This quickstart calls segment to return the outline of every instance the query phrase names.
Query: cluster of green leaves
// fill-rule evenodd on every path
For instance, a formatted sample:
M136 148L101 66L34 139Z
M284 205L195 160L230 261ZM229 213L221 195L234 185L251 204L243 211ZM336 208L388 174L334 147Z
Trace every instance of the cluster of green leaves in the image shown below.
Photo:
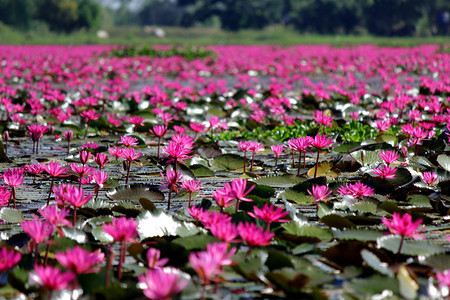
M114 49L104 55L111 57L114 56L119 58L130 57L143 56L147 56L152 58L157 57L161 58L178 56L184 58L188 60L210 58L215 58L217 53L204 47L186 46L174 46L169 49L158 49L154 47L149 46L145 46L127 45L129 46L124 46Z

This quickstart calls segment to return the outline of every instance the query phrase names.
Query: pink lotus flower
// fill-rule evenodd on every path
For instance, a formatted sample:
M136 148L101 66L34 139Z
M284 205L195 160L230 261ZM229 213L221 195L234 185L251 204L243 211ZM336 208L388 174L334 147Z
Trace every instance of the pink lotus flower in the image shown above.
M57 230L60 236L63 237L64 235L62 230L61 229L62 226L72 227L72 225L69 220L66 219L67 215L69 214L69 210L64 208L60 210L59 210L57 205L50 205L52 206L47 206L43 209L38 210L41 216L50 224L54 226Z
M326 127L334 127L332 126L332 122L334 119L335 118L331 117L324 115L322 111L316 110L317 111L313 112L314 120L321 125L325 126Z
M201 215L201 222L203 223L204 227L208 229L217 224L222 224L226 223L231 222L231 217L227 214L215 211L204 211Z
M165 176L162 172L160 173L163 178L164 182L161 182L164 184L162 188L169 188L168 201L168 205L167 209L170 210L170 205L171 195L172 191L178 193L178 183L182 178L183 176L175 171L174 170L166 169L166 174Z
M416 239L423 239L426 238L420 235L422 230L416 230L422 222L421 218L413 222L411 215L406 213L402 215L398 213L394 212L391 220L384 218L382 220L383 224L385 224L388 228L392 234L400 235L403 237L408 237Z
M386 179L393 179L395 178L396 168L392 168L388 166L385 165L383 168L375 168L372 173L379 177Z
M121 153L122 155L121 157L126 160L127 164L127 171L126 182L124 183L128 184L129 174L131 166L131 163L136 160L142 156L142 153L140 152L136 153L136 150L133 148L123 148Z
M44 168L44 164L38 163L40 162L35 162L37 163L26 165L25 164L24 168L27 173L32 174L34 175L33 180L33 185L35 182L36 176L37 174L41 174L45 169Z
M235 200L232 196L228 194L227 190L223 189L217 189L216 191L212 193L213 198L218 206L220 207L221 211L223 211L223 208L228 207L229 207L235 204L235 203L232 202Z
M60 290L68 288L70 285L76 278L74 274L70 272L63 272L58 268L52 267L54 266L49 266L35 265L34 268L35 273L30 273L30 278L40 286L46 289L50 290L49 300L51 297L51 293L56 290Z
M438 175L434 172L425 172L422 174L423 180L427 185L432 185L437 181L438 177Z
M241 237L246 244L250 247L249 253L253 247L257 246L261 246L270 245L271 239L276 235L268 230L264 232L264 228L260 227L253 223L249 223L239 223L237 228Z
M191 153L191 149L187 147L183 147L183 145L182 144L171 141L170 141L168 145L162 149L163 153L164 153L162 156L168 159L167 162L169 164L173 162L175 163L174 171L175 170L176 172L177 167L177 163L180 163L187 159L192 157L188 155Z
M38 249L38 245L44 242L52 236L53 232L53 225L47 222L40 219L36 216L32 214L33 220L26 220L20 223L23 231L32 239L31 248L33 248L35 253L35 263L37 263L39 254Z
M311 146L317 148L317 156L315 168L314 177L315 179L317 175L317 173L319 158L320 151L321 149L330 147L333 143L333 140L330 139L325 136L320 135L316 135L314 139L311 143Z
M247 189L247 181L248 180L240 178L242 179L236 179L231 181L231 183L224 183L224 187L226 194L228 194L231 198L236 199L236 211L238 211L239 207L239 201L241 201L252 202L253 200L245 197L253 190L253 188L257 185L253 185Z
M237 242L236 238L238 237L239 233L237 229L237 226L232 222L221 222L223 223L214 222L209 225L209 229L213 235L221 241L227 243Z
M167 258L160 258L161 253L159 249L153 248L149 248L146 255L147 259L147 263L149 268L151 269L160 268L164 267L169 261L169 259Z
M128 118L128 122L129 122L134 125L134 129L135 133L138 126L142 126L144 125L143 120L144 122L144 118L139 116L133 116Z
M277 165L279 155L283 152L284 146L282 145L273 145L272 144L271 149L274 154L276 159L275 160L275 168Z
M191 130L195 132L196 134L204 132L205 128L205 125L199 124L200 123L191 122L189 125Z
M441 272L439 271L436 272L436 279L438 280L440 289L441 288L450 288L450 269L448 269Z
M128 219L125 217L121 217L119 218L113 218L111 223L103 224L104 232L112 236L115 241L120 242L134 242L138 235L137 230L137 222L132 219Z
M5 247L1 247L3 248L0 248L0 274L3 272L8 270L12 268L21 260L22 256L20 252L17 252L13 250L9 250Z
M89 152L84 150L80 152L79 151L79 155L80 161L83 165L87 163L91 157L93 155Z
M243 169L245 174L246 162L246 154L248 150L249 152L251 145L249 141L241 141L239 142L238 143L238 148L242 150L244 153L244 164Z
M66 167L61 167L63 166L59 163L54 161L52 161L47 165L43 165L44 169L51 177L51 183L48 197L47 201L47 205L49 205L51 195L53 188L54 183L54 179L63 175L70 169Z
M198 192L203 188L202 181L198 180L184 180L181 185L181 188L184 188L189 194L189 200L188 205L190 208L191 204L192 193Z
M80 185L81 183L81 179L85 177L86 175L91 174L94 170L95 172L95 168L85 165L80 165L73 163L69 165L71 166L70 167L73 172L77 173L77 176L78 174Z
M304 170L306 167L306 154L307 150L311 145L314 140L313 138L309 136L304 136L306 137L301 137L293 139L288 140L288 144L292 151L292 166L293 168L295 164L294 157L294 151L298 151L299 153L299 162L298 166L297 175L298 177L300 175L301 161L301 156L303 152L303 157L304 161L303 166Z
M62 135L63 135L63 136L66 140L68 144L67 147L67 155L69 155L70 148L70 144L73 138L73 131L71 130L66 130L68 131L64 131Z
M95 161L99 167L101 169L105 168L105 166L110 160L107 154L103 153L97 153L94 160L96 160Z
M144 274L139 275L138 278L139 282L141 285L145 296L150 299L171 299L175 295L181 292L186 286L190 281L185 277L182 274L178 269L171 267L167 267L165 268L158 268L149 270Z
M123 156L123 148L115 147L110 147L108 150L109 154L116 159L117 162L118 158Z
M259 219L264 221L268 224L267 229L269 229L272 222L289 222L292 220L286 219L281 219L284 217L290 214L288 213L290 212L285 211L280 207L275 207L272 203L270 206L266 203L265 203L262 209L261 209L256 206L253 207L254 212L248 212L248 214L254 218Z
M87 149L96 149L100 147L100 145L95 142L86 142L80 146L82 147L80 148Z
M95 273L99 271L101 267L93 267L100 263L104 260L105 256L99 248L94 252L90 252L76 245L73 249L68 248L65 253L61 252L56 252L55 255L57 261L64 267L68 269L73 273L79 275L77 274Z
M202 220L202 216L205 212L202 207L192 206L187 208L186 209L189 214L196 222L198 225L198 222Z
M6 187L0 186L0 207L7 205L10 199L12 194Z
M113 218L111 223L107 224L103 224L103 228L104 232L110 235L115 241L120 243L120 251L118 271L118 279L121 280L122 276L122 266L125 258L126 246L126 242L130 242L134 243L136 238L138 237L137 226L137 222L132 219L128 219L125 217L118 218Z
M264 147L265 146L261 143L256 142L252 141L249 142L249 148L248 148L253 154L252 153L252 158L250 170L251 172L253 167L254 162L255 154L260 152Z
M120 136L121 140L120 144L124 145L124 147L129 148L133 147L137 147L138 145L138 139L130 136Z
M160 155L160 148L161 140L167 132L167 127L165 126L161 126L157 125L150 129L150 133L154 134L157 138L158 136L158 143L157 156L159 159Z
M401 237L399 248L396 255L395 261L397 261L402 249L403 243L405 237L409 237L415 239L425 239L425 237L420 235L423 229L417 230L421 223L422 223L422 219L417 219L416 221L412 221L412 217L407 213L401 215L398 213L394 212L391 220L384 218L382 220L383 224L388 228L391 233L396 235L400 235Z
M33 142L33 153L36 153L37 155L39 148L39 141L43 136L45 133L49 131L49 129L45 126L38 124L33 124L28 126L29 135L31 138Z
M331 199L327 197L331 194L331 192L326 185L313 185L312 187L312 191L308 190L308 193L313 196L314 197L312 197L315 202L319 202L321 201L326 202L330 200Z
M96 113L95 110L90 109L90 110L83 111L80 115L81 117L85 119L85 123L87 123L86 132L85 130L84 138L85 140L92 120L96 120L100 118L101 115Z
M381 150L379 153L379 157L387 164L385 165L389 165L398 160L400 156L397 151L387 150L389 151Z
M24 174L24 169L22 168L12 168L14 169L9 169L2 174L2 178L5 184L9 186L11 189L11 193L14 203L14 209L16 206L16 188L21 186L20 185L24 182L24 177L23 172Z
M338 192L342 195L350 195L358 199L358 200L362 198L362 197L366 197L370 196L374 193L374 189L360 182L357 182L353 184L345 184L345 186L341 186L338 190Z

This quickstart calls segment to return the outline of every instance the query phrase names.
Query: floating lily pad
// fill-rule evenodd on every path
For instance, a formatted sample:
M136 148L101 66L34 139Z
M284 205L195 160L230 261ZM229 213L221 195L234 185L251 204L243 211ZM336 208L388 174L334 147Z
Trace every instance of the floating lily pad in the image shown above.
M254 180L253 181L258 184L267 185L273 187L289 187L293 186L298 183L306 180L305 178L289 174L283 174L285 175L269 176L261 177Z
M251 196L256 196L262 199L269 199L274 196L275 192L276 192L274 188L268 185L256 184L254 188L252 190L248 195Z
M0 211L0 219L8 223L19 223L25 220L24 219L22 212L18 210L6 207L3 207Z
M214 175L213 171L212 171L207 167L200 164L195 164L190 166L189 165L190 170L191 170L195 177L213 177Z
M218 156L217 156L210 161L211 167L215 170L221 171L230 170L242 169L244 165L244 158L236 154L223 154Z
M360 278L352 280L345 284L347 288L361 294L367 295L371 295L378 294L386 290L392 291L394 294L399 292L399 285L397 279L381 275L375 275L368 278L364 278L360 279Z
M333 237L332 233L329 231L325 229L318 227L310 225L299 225L294 222L291 222L280 225L290 234L306 237L313 237L318 238L321 240L325 242L330 241Z
M401 250L401 254L414 256L419 255L429 256L445 252L445 250L442 246L431 243L425 240L415 240L405 239ZM378 247L386 249L394 253L398 251L401 239L401 237L396 235L389 235L377 239L377 243Z
M112 200L117 201L121 200L138 201L142 198L148 199L152 201L160 201L164 200L164 195L157 187L138 184L139 185L123 186L119 187L112 191L107 193L107 197Z
M333 148L333 151L340 153L348 153L350 149L351 150L361 145L360 144L360 143L355 142L351 142L349 143L345 143L340 145Z
M322 177L320 176L330 177L334 177L338 175L339 174L337 170L333 170L333 168L334 164L331 162L322 162L318 164L316 177ZM314 165L314 167L310 169L307 173L307 176L311 178L312 177L314 177L316 167Z
M202 235L197 235L185 237L181 237L176 239L172 241L174 243L182 246L187 250L205 250L207 245L207 244L219 242L219 240L213 236L204 234L200 234Z
M376 203L365 201L367 202L360 202L356 203L350 207L351 210L358 211L365 213L376 214L377 210L377 205Z
M437 161L442 168L447 171L450 172L450 157L444 154L442 154L437 157Z
M405 168L397 168L396 172L395 173L395 178L391 179L388 179L388 180L394 187L398 187L410 182L413 179L411 173Z
M339 230L333 231L334 238L338 239L347 240L369 241L374 241L378 239L376 238L382 237L384 234L380 231L376 230L362 229L347 229L345 230Z
M322 217L321 220L323 223L330 227L332 227L340 229L348 228L352 228L357 227L353 223L344 217L334 214L329 214Z
M370 251L366 249L361 250L361 255L365 263L367 264L373 269L384 275L392 277L394 276L393 272L389 269L389 264L381 261L375 254Z

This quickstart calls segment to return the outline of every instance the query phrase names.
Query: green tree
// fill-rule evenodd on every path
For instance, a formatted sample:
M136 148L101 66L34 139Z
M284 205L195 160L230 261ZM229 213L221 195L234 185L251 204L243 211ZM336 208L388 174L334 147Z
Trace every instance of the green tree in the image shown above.
M35 12L35 4L33 0L0 0L0 22L24 30L29 29Z

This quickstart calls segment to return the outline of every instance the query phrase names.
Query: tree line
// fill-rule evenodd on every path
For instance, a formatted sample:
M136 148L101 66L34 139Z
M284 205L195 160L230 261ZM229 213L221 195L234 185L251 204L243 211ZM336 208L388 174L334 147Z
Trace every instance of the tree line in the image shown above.
M22 29L29 29L35 19L45 22L51 30L68 32L81 28L97 28L100 23L100 13L106 11L112 18L115 25L145 25L190 27L194 26L213 27L220 27L225 30L236 31L243 29L261 29L270 25L282 24L293 28L302 33L333 34L353 34L366 33L383 36L434 35L448 35L450 31L450 2L446 0L425 1L421 0L258 0L106 0L0 0L0 22Z

